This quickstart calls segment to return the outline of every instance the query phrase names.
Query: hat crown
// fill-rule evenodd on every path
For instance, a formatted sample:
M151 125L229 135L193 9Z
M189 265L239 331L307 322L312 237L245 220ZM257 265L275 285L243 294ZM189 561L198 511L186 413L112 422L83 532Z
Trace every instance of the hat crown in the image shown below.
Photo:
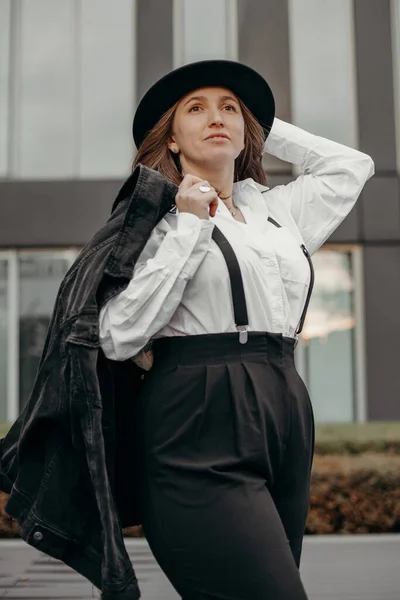
M157 123L166 111L186 95L196 89L215 86L228 88L241 99L263 128L266 138L271 128L275 114L275 103L272 91L266 80L251 67L235 61L220 59L216 60L204 60L187 64L168 73L155 82L144 95L140 101L134 117L132 129L133 137L138 149L148 133Z

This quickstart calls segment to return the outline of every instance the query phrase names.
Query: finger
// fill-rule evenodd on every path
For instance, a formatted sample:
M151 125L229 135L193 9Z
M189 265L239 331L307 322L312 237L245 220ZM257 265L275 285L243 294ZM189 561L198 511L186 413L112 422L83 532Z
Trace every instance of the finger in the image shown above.
M206 193L211 192L211 191L216 193L216 191L214 187L206 180L200 180L198 183L193 186L193 189L199 189L201 192Z
M208 192L203 192L201 193L201 197L200 199L206 204L210 205L214 202L217 201L218 197L216 191L212 189Z
M214 199L209 206L210 210L209 214L210 214L211 217L214 217L216 213L218 206L218 197Z
M189 189L195 185L203 181L202 179L192 175L186 174L188 175L185 175L179 187L181 191L185 191Z

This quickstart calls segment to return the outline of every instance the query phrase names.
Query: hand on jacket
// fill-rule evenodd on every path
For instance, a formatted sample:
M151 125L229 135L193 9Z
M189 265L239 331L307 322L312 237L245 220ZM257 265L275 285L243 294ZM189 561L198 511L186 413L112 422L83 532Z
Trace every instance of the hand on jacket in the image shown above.
M218 196L216 190L206 181L192 175L186 174L180 185L175 199L179 212L188 212L196 215L201 219L209 219L209 216L214 217L218 206ZM200 186L207 186L211 191L205 192L200 190Z

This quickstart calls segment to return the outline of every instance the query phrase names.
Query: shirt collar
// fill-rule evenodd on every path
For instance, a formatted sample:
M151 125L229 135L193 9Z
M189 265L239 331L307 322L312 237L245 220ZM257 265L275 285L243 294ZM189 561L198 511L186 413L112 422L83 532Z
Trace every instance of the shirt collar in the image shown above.
M269 190L270 188L256 182L251 178L247 178L244 180L242 180L238 182L235 182L233 187L234 193L239 193L246 189L247 188L252 188L257 190L261 192Z

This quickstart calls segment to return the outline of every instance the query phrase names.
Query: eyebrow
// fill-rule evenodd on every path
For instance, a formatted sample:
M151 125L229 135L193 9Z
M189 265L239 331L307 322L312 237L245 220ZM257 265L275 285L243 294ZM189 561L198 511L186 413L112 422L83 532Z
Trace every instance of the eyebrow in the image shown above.
M192 101L203 101L207 100L205 96L193 96L186 101L184 105L185 106L191 102ZM232 96L227 96L222 96L220 99L221 102L228 100L234 101L237 104L239 104L237 99L236 99Z

